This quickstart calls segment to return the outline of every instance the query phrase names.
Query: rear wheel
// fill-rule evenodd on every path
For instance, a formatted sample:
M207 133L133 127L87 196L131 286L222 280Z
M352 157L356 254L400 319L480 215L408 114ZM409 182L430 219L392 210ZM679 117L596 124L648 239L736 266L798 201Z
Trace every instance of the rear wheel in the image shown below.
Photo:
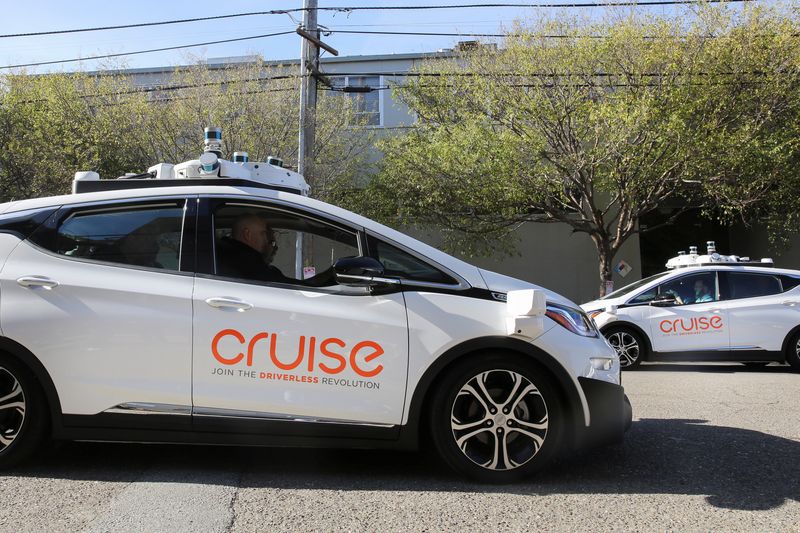
M449 466L459 473L482 482L495 483L508 483L527 477L545 466L559 449L566 424L561 399L545 373L536 366L509 354L491 354L467 360L453 368L439 385L433 399L430 420L432 438L439 454Z
M646 346L642 337L639 333L629 328L610 328L603 333L609 343L616 350L620 360L620 366L624 369L631 369L637 367L643 359L646 353Z
M792 338L790 342L787 347L786 354L786 361L792 366L794 370L800 372L800 332L797 332Z
M6 468L15 465L35 452L43 440L47 423L47 413L43 396L29 371L15 360L0 353L0 468Z

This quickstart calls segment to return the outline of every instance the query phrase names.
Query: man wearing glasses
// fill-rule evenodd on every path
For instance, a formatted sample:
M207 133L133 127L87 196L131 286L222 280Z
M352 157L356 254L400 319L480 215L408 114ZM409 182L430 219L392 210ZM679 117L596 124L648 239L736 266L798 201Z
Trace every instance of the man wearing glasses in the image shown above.
M297 283L296 279L286 277L278 268L271 264L277 249L275 234L265 218L255 214L249 214L238 217L233 224L230 237L223 237L219 243L217 258L217 274L225 276L272 282Z

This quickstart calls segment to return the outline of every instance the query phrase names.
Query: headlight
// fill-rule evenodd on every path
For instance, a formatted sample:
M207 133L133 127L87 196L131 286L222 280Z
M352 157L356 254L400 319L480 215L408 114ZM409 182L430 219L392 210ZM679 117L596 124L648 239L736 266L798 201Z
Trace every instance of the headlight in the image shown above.
M596 337L598 334L593 322L583 311L573 308L552 303L547 303L546 312L547 316L563 327L576 334L587 337Z

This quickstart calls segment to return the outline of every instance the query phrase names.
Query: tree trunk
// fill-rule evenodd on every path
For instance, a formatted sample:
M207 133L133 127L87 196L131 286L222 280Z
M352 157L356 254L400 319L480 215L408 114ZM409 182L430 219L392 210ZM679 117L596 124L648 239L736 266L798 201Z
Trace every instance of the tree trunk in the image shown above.
M589 234L596 247L598 255L598 263L600 280L599 293L600 297L605 296L607 292L606 289L606 283L612 281L612 268L611 263L617 249L613 249L605 235L599 234Z
M612 273L612 269L611 262L613 258L613 254L608 250L603 247L598 249L598 257L600 280L600 288L599 293L601 297L606 295L608 291L606 290L608 282L613 282Z

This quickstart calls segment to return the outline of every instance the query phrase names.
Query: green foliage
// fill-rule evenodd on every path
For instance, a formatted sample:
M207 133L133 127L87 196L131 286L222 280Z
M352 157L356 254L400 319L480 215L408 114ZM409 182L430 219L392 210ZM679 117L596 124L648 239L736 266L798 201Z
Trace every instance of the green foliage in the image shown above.
M638 231L637 219L663 204L719 207L722 216L753 214L759 205L765 218L774 204L765 204L788 187L797 187L798 126L800 29L795 13L746 7L742 10L704 8L690 18L663 19L640 16L581 24L563 19L516 27L499 48L483 47L472 53L428 60L419 67L420 75L394 91L420 119L408 134L381 142L386 155L380 175L364 193L361 209L388 222L436 223L463 237L450 244L482 242L489 249L523 221L560 222L589 235L599 250L601 279L610 279L610 262L625 240Z
M0 201L69 192L75 171L95 170L105 177L115 177L128 172L142 172L158 162L179 162L197 157L202 151L202 128L211 125L223 127L224 152L247 151L252 160L265 160L269 156L281 157L287 166L296 165L299 111L298 78L291 75L292 67L265 68L257 62L217 70L201 63L188 68L175 69L166 85L182 89L145 92L135 90L132 79L117 72L34 75L16 74L0 78ZM317 110L317 131L313 166L306 176L316 197L326 198L349 186L365 166L364 153L371 144L371 135L363 130L348 99L338 94L320 92Z

